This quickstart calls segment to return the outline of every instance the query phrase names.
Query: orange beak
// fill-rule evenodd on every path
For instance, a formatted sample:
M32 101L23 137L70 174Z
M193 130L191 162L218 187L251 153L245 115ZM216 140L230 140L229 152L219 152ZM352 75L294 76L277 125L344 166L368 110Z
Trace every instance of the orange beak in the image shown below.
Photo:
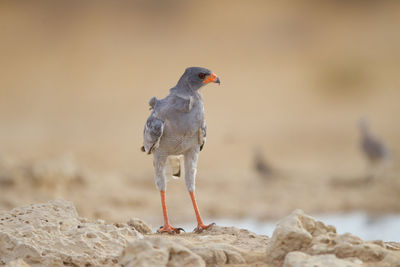
M215 73L211 73L203 82L203 84L208 84L206 83L212 82L220 84L220 80Z

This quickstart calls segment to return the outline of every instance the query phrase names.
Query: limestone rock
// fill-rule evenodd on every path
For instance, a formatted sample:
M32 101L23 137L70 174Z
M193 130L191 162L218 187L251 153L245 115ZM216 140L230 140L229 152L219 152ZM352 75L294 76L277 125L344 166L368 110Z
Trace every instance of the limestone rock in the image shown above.
M171 267L188 266L205 266L205 264L201 257L192 252L187 248L167 239L163 239L162 237L147 237L147 238L130 243L123 251L119 259L119 263L126 267L141 266L167 266Z
M17 259L19 260L15 260L10 262L5 266L8 267L27 267L31 266L29 265L21 259Z
M270 241L268 242L266 252L266 262L274 266L281 266L285 260L285 266L297 266L292 262L297 262L298 266L312 266L314 265L306 265L310 262L320 262L321 260L333 262L337 261L340 266L347 266L342 264L354 264L349 266L353 266L359 262L351 260L356 259L364 264L371 264L371 266L396 266L400 261L400 254L396 248L396 246L391 243L387 245L383 242L368 242L350 234L337 235L335 227L331 226L327 226L321 222L317 221L300 210L297 210L279 222ZM293 250L303 252L302 254L292 254ZM312 256L320 254L319 258L304 256L307 254ZM343 261L336 260L336 258L347 260Z
M150 226L148 224L141 220L137 218L133 218L128 221L127 224L132 227L136 230L142 234L152 234L152 230Z
M300 210L295 210L292 214L278 222L278 223L271 239L267 246L267 261L272 264L276 264L283 261L286 254L292 251L304 251L311 245L313 238L313 233L317 234L321 232L336 234L336 231L334 227L327 227L319 222L317 224L313 218L305 214Z
M362 262L356 259L350 260L345 260L337 258L336 256L331 254L319 255L312 256L301 252L295 251L297 252L291 252L286 255L283 267L358 267L362 266Z
M248 264L263 263L265 260L265 249L268 238L267 236L257 235L247 230L234 227L228 227L214 226L199 234L186 234L178 236L170 236L166 237L181 245L186 247L196 254L200 256L205 262L209 266L228 264Z
M191 250L198 255L209 265L218 264L216 265L229 264L245 264L246 260L242 256L240 250L230 245L222 244L212 244L207 245L205 244L201 246L191 246Z
M86 264L97 265L111 264L116 263L121 250L125 247L128 242L144 237L139 233L128 226L124 227L117 227L113 225L107 224L100 220L91 223L79 218L74 206L71 202L60 200L56 200L45 203L27 206L14 209L9 212L4 212L0 213L0 262L7 263L20 258L30 265L57 266L68 264L82 266Z

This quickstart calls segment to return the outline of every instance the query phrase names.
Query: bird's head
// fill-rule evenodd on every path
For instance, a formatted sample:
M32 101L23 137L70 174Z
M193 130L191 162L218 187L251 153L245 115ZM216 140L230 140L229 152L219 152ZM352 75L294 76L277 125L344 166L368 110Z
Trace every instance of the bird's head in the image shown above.
M220 84L220 79L211 71L205 68L199 67L190 67L185 70L185 71L178 82L177 86L184 86L188 87L193 90L197 90L201 88L203 86L211 82Z

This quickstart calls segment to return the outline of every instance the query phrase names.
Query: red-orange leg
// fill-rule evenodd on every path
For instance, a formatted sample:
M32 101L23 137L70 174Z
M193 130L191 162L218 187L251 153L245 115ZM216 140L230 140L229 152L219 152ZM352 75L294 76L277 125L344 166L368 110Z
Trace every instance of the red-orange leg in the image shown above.
M172 227L169 223L167 210L165 198L165 191L161 190L160 193L161 197L161 201L164 219L164 226L160 227L160 229L156 232L160 233L164 233L166 232L170 234L179 234L181 230L182 231L185 231L181 228L176 228Z
M207 225L205 225L202 220L200 214L195 197L194 192L189 192L193 205L194 210L196 215L197 223L198 224L196 228L195 227L194 232L199 233L200 233L205 229L207 229L216 224L214 223Z

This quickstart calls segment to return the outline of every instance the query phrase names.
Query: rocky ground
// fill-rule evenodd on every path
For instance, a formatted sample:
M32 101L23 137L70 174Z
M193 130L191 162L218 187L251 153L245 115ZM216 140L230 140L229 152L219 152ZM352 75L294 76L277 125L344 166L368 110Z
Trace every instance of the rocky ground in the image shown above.
M317 221L300 210L296 210L279 222L272 236L258 235L244 229L216 226L200 234L186 233L178 235L154 234L146 223L138 219L131 219L126 223L108 224L101 220L92 221L79 216L72 202L59 199L53 201L20 207L0 213L0 264L8 266L153 266L214 266L218 265L243 266L386 266L400 266L400 243L377 241L364 241L351 234L337 235L335 227Z

